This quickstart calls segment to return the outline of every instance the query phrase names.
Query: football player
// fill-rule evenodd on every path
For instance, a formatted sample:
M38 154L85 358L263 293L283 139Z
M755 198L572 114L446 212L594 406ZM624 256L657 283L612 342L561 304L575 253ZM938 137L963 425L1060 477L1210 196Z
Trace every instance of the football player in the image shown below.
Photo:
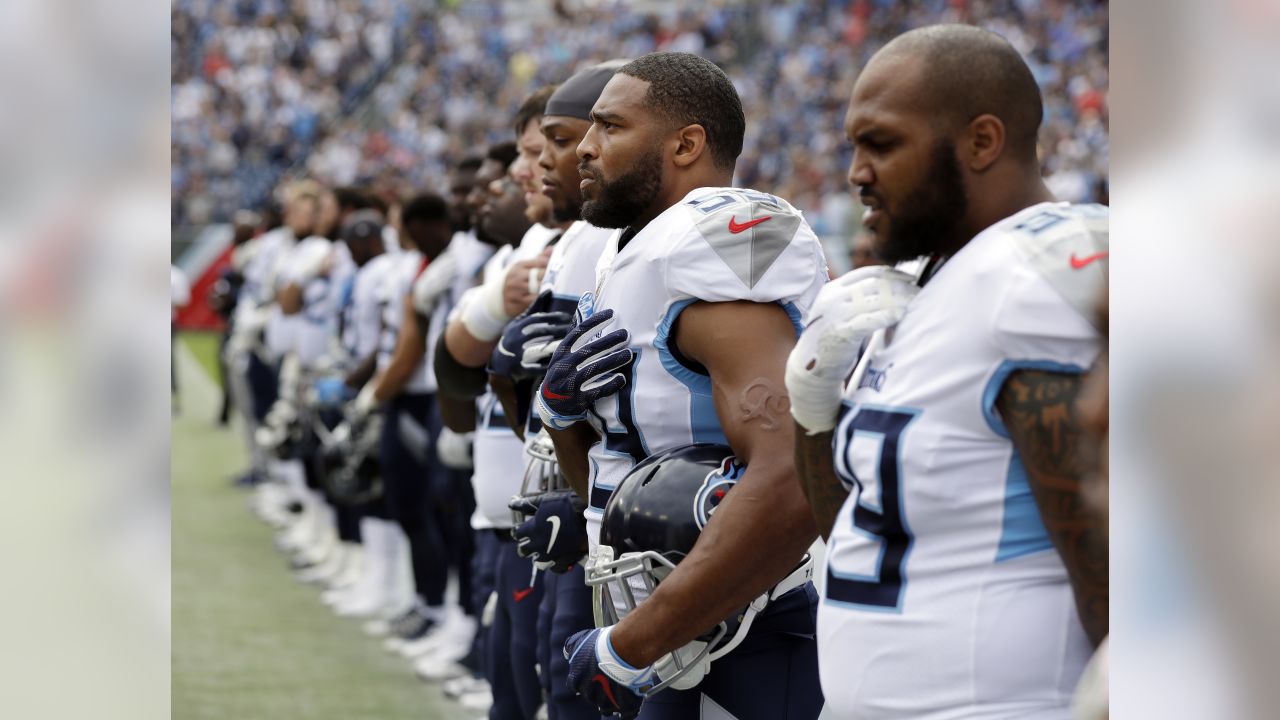
M993 33L967 25L938 25L902 34L873 56L856 81L844 126L855 152L848 179L857 186L877 254L890 264L928 257L916 275L886 267L860 268L832 282L815 301L808 326L787 363L787 385L797 426L797 462L818 527L829 543L818 623L822 682L828 704L838 717L915 718L1067 718L1073 690L1093 646L1107 634L1108 583L1103 524L1087 510L1081 494L1082 430L1075 399L1101 344L1090 310L1105 276L1108 209L1056 202L1041 179L1036 144L1043 103L1033 75L1015 48Z
M548 344L561 339L582 295L593 289L596 263L612 230L594 227L580 219L582 202L576 148L590 126L590 111L610 77L624 62L615 61L584 69L565 81L548 100L540 125L542 144L538 162L540 171L539 194L551 204L554 220L570 225L553 249L540 291L546 305L508 325L489 367L494 370L507 365L513 373L531 377L530 389L535 392L546 366ZM543 574L544 596L538 612L538 659L551 720L586 720L600 715L567 684L567 663L561 650L567 637L594 624L590 589L584 584L582 539L584 522L581 499L562 493L542 496L535 507L519 501L516 506L532 515L513 531L521 553L549 572ZM529 413L525 430L527 455L542 425L537 413ZM543 332L525 332L541 325Z
M616 230L601 255L593 288L579 300L579 321L553 355L536 402L568 481L589 501L586 517L591 550L598 546L600 518L611 492L636 464L654 453L699 441L728 444L747 467L736 492L728 495L679 567L617 624L577 633L565 643L569 683L603 712L654 718L696 717L713 705L737 718L816 718L822 703L816 676L813 611L816 595L808 584L776 600L757 620L748 638L696 687L643 695L659 683L653 664L698 638L776 585L797 566L816 533L791 463L792 425L787 421L783 369L802 317L828 276L819 240L795 208L771 194L729 187L746 128L740 100L729 78L710 61L685 53L650 53L625 65L610 79L591 110L591 126L578 146L584 221Z

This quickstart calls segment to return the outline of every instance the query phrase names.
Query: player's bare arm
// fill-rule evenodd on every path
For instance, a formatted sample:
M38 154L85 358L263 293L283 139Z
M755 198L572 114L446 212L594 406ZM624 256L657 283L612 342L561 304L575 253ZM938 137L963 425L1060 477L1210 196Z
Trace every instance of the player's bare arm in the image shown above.
M1106 528L1101 518L1088 510L1082 490L1082 481L1090 464L1085 454L1084 432L1075 402L1084 381L1079 375L1025 370L1011 374L997 400L997 407L1026 469L1029 482L1044 525L1062 558L1071 581L1081 622L1095 646L1108 634L1109 591Z
M476 430L476 409L474 400L455 397L444 393L438 393L437 398L441 414L441 419L444 426L455 433L467 433Z
M563 430L556 430L548 426L544 426L550 437L554 446L559 467L570 487L584 500L590 500L588 452L590 447L600 440L599 436L586 422L579 422Z
M348 372L344 379L344 383L351 388L361 388L373 377L376 371L377 359L377 353L373 352L367 357L360 361L352 370Z
M414 308L411 296L406 295L403 301L403 309L404 317L391 362L378 380L378 384L374 392L374 398L379 402L386 401L399 394L426 354L426 320L419 317Z
M535 258L514 263L507 271L499 286L492 288L482 288L482 292L495 292L499 296L493 300L501 305L501 312L508 318L513 317L528 308L536 297L537 284L547 265L549 251ZM460 315L446 327L445 340L449 351L458 362L465 367L476 368L484 367L497 344L498 339L478 339L467 327ZM471 302L486 302L486 297L474 297Z
M277 295L277 300L283 314L288 315L298 314L303 309L303 294L301 286L296 283L290 283L281 289Z
M506 422L521 440L525 440L524 425L519 420L519 413L516 384L508 377L489 373L488 377L489 385L497 398L503 410Z
M794 426L795 446L795 466L801 488L805 495L817 529L824 541L828 539L839 511L848 496L849 492L835 475L832 449L833 441L833 430L810 435L796 422Z
M795 329L781 306L737 301L732 303L695 303L681 313L674 335L681 354L705 367L711 377L714 406L731 448L748 465L744 476L707 525L694 548L646 602L625 617L616 627L612 639L618 654L636 667L652 663L662 654L686 644L773 586L794 568L816 536L813 520L796 478L792 458L793 430L783 378L785 362L795 339Z

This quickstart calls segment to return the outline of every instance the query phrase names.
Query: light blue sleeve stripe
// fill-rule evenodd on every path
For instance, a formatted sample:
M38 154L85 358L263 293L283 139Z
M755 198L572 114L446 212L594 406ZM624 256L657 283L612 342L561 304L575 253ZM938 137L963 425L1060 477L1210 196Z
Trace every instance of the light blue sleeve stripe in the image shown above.
M1005 426L995 411L995 404L1004 383L1013 372L1026 369L1073 374L1083 373L1085 369L1077 365L1045 360L1006 360L998 367L989 380L982 394L982 413L990 429L1001 437L1008 439L1010 437Z
M1016 448L1013 448L1006 477L1001 535L995 559L998 562L1052 549L1053 544L1044 526L1027 478L1027 473ZM1044 360L1007 360L998 367L989 380L982 394L982 413L990 429L1002 438L1009 439L1008 431L995 409L995 403L1005 382L1013 372L1024 369L1075 374L1081 374L1085 369L1076 365Z
M658 351L661 364L669 374L688 388L690 392L690 423L694 442L728 444L714 407L710 378L685 367L675 358L670 349L670 332L681 311L698 300L691 298L675 302L670 307L658 327L653 345Z
M1000 562L1051 549L1053 544L1044 526L1037 506L1028 483L1025 468L1015 448L1011 456L1006 478L1002 528L995 561Z

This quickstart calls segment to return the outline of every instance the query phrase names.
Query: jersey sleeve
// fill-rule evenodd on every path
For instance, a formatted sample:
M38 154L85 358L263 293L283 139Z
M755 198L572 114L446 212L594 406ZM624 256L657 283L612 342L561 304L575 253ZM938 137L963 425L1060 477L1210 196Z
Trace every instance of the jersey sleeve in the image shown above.
M756 302L776 302L784 306L798 326L799 319L827 278L826 263L817 237L798 211L786 202L772 196L752 191L731 191L722 195L698 198L696 206L688 202L692 226L675 243L668 255L665 271L667 289L674 300L691 299L718 302L741 300Z
M1092 261L1081 266L1082 258L1105 257L1106 239L1086 232L1060 232L1053 236L1039 236L1033 232L1014 232L1008 237L1010 253L1002 256L1002 262L1011 266L1002 275L1005 279L995 294L991 313L990 336L1000 359L993 371L982 394L982 412L992 432L1007 438L1008 432L995 408L1000 391L1010 375L1020 369L1076 374L1085 373L1096 360L1101 348L1101 337L1092 323L1092 308L1106 282L1101 262Z
M1099 335L1094 325L1094 307L1106 284L1105 272L1108 241L1105 209L1095 213L1090 207L1075 206L1068 211L1054 209L1035 216L1010 230L1007 238L1012 256L1012 271L1002 293L997 298L992 321L993 338L1002 355L1012 361L1054 364L1079 371L1091 365L1099 349Z

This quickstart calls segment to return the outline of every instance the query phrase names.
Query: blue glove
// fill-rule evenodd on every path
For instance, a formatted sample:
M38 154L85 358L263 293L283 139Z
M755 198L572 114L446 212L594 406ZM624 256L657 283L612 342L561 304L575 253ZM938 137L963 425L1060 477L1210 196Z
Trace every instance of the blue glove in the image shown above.
M573 326L573 319L569 314L561 312L527 312L512 321L506 326L490 359L489 371L495 374L509 377L516 381L533 378L544 374L554 352Z
M355 397L355 391L345 384L343 378L333 377L325 377L315 380L314 387L318 404L324 407L338 407Z
M634 668L621 660L613 650L609 638L611 627L579 631L568 638L564 647L564 654L569 662L568 685L605 715L620 715L624 720L638 716L643 700L641 693L657 683L653 668Z
M560 490L529 497L514 497L509 504L510 509L523 513L530 518L512 530L512 536L517 542L516 549L519 556L530 558L538 568L562 574L569 571L585 554L586 537L584 512L587 505L574 490Z
M543 423L556 430L562 430L587 417L587 410L601 398L615 394L626 385L626 377L617 371L632 360L633 351L628 348L629 334L626 330L616 330L596 339L591 339L597 329L613 319L613 310L605 310L594 314L578 323L560 343L552 357L538 394L536 406Z

